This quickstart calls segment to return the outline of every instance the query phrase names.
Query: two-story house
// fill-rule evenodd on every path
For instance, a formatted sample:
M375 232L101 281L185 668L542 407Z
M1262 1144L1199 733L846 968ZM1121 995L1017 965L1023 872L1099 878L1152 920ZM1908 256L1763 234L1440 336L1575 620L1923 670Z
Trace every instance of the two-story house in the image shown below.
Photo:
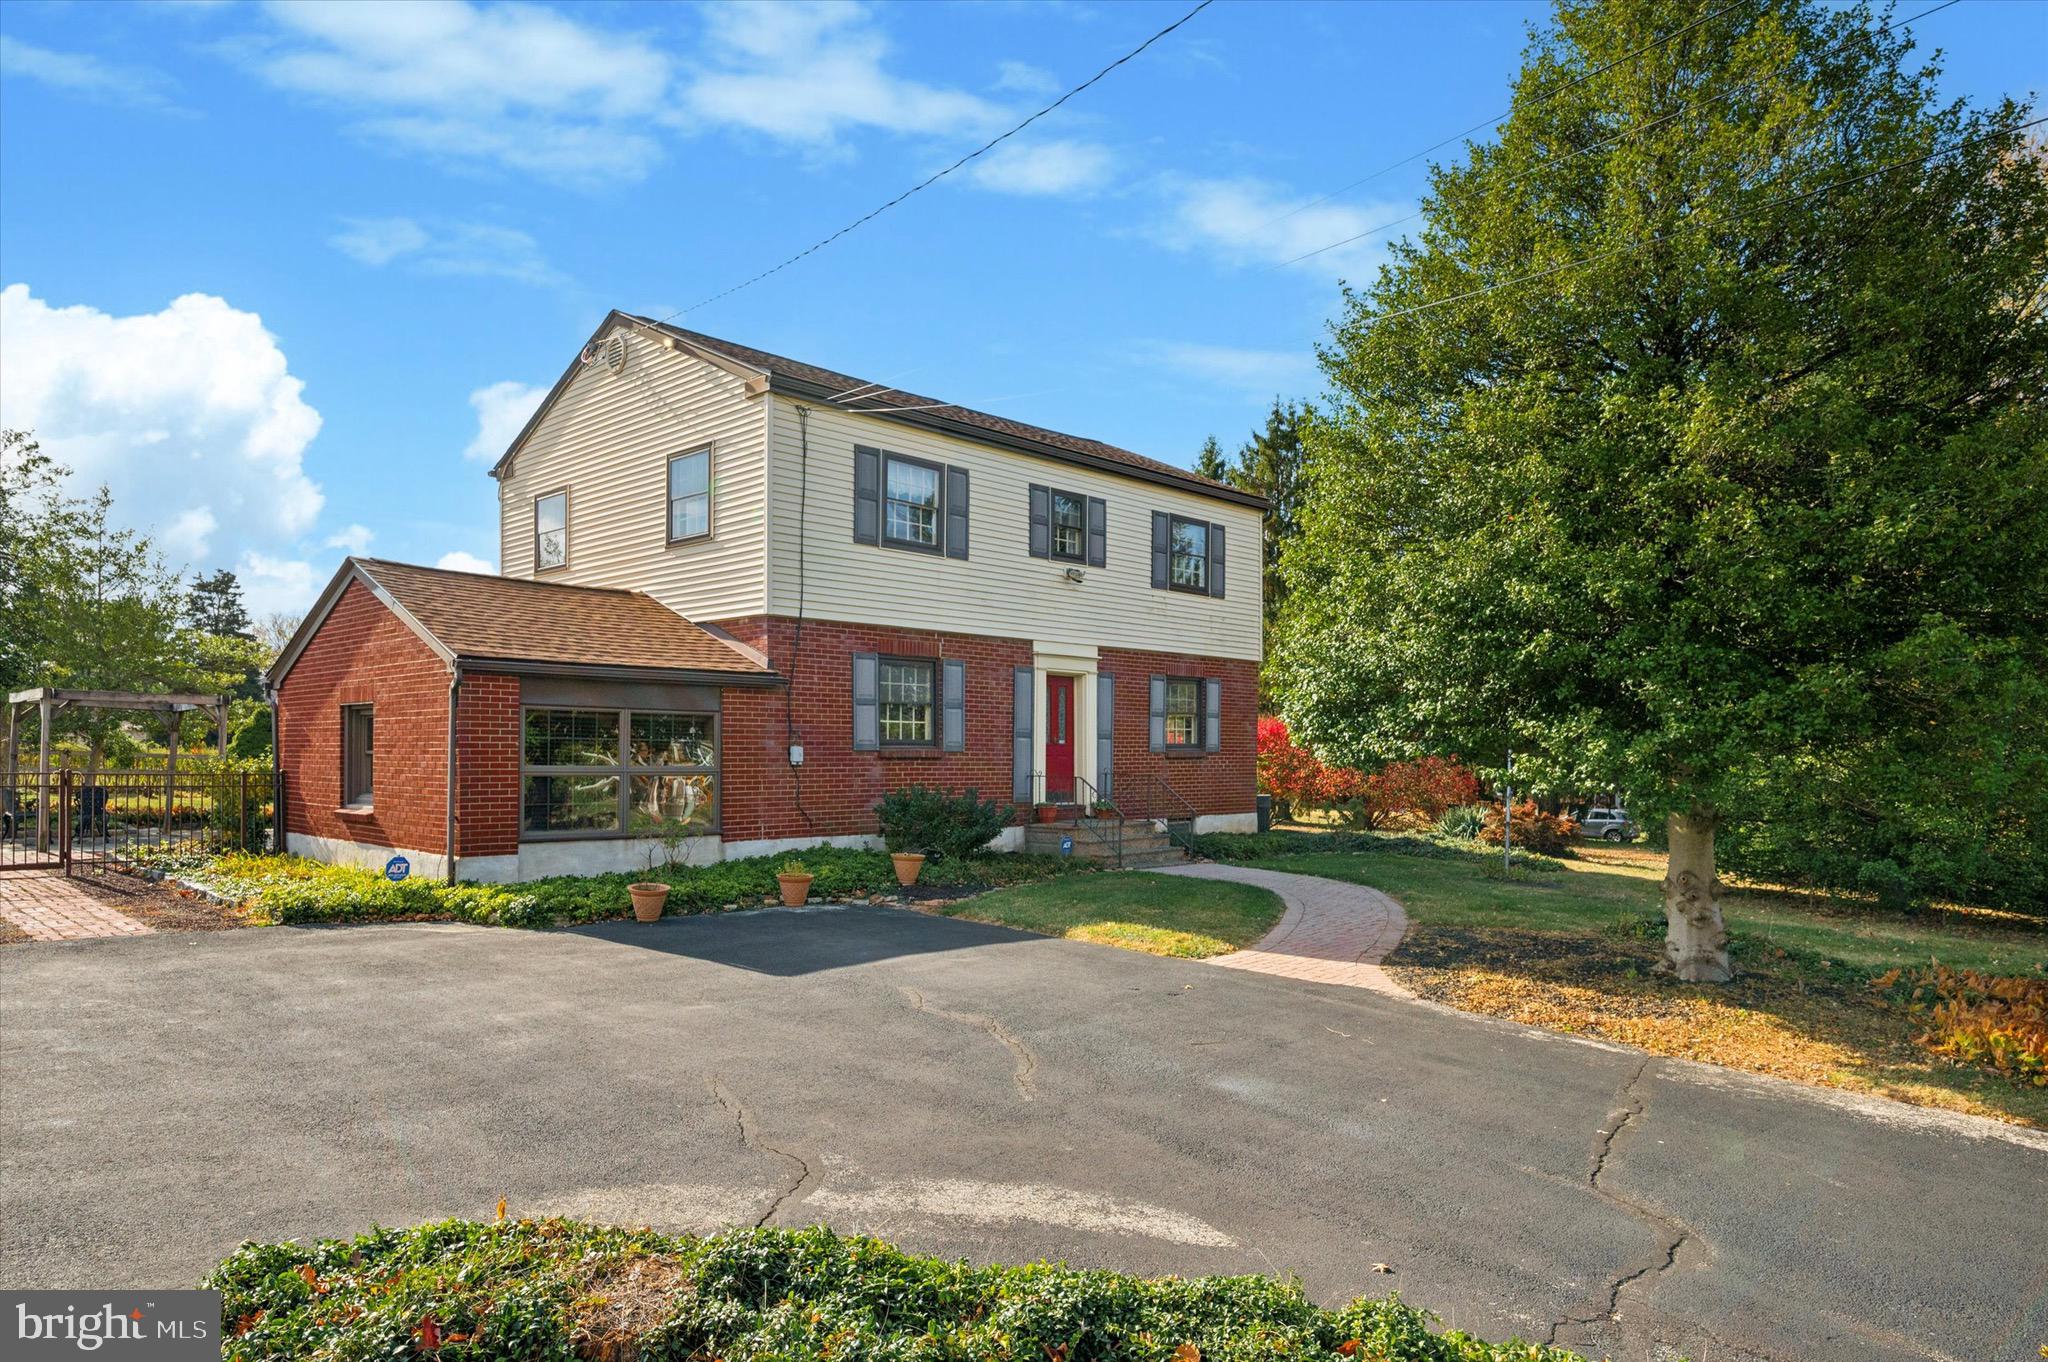
M353 557L345 562L271 670L288 849L324 859L379 864L402 852L418 873L491 881L646 866L657 826L682 824L694 862L817 844L872 844L878 797L909 782L977 790L1020 806L1112 804L1132 817L1192 819L1198 831L1253 826L1256 681L1261 651L1261 499L1123 449L1022 424L614 311L497 463L502 573L493 577Z

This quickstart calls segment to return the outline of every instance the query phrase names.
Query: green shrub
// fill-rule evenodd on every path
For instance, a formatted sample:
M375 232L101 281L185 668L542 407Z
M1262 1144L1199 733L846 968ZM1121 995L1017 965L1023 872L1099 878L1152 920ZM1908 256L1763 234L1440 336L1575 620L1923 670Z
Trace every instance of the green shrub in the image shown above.
M1880 908L1887 911L1904 912L1916 906L1918 900L1914 878L1891 859L1865 861L1857 870L1855 885L1860 891L1874 895Z
M932 786L912 784L888 792L875 807L886 848L892 852L922 853L933 859L962 858L981 850L1011 822L1014 812L1010 806L984 800L971 788L956 795Z
M839 1237L827 1228L734 1230L704 1240L549 1219L482 1223L453 1221L317 1243L245 1244L210 1273L204 1286L221 1292L224 1356L237 1362L308 1357L360 1359L434 1355L474 1359L569 1359L579 1356L637 1356L656 1362L719 1358L734 1362L839 1357L889 1362L1039 1362L1170 1362L1195 1355L1209 1362L1267 1362L1276 1357L1354 1358L1368 1362L1579 1362L1567 1351L1514 1341L1496 1345L1456 1331L1435 1332L1434 1317L1395 1298L1358 1300L1336 1311L1317 1308L1297 1282L1257 1276L1146 1279L1050 1264L980 1266L908 1254L878 1240ZM606 1281L621 1271L670 1287L643 1294L647 1314L622 1331L604 1295Z
M1477 840L1485 824L1485 810L1480 806L1467 804L1456 806L1445 811L1437 820L1436 829L1440 835L1466 841Z

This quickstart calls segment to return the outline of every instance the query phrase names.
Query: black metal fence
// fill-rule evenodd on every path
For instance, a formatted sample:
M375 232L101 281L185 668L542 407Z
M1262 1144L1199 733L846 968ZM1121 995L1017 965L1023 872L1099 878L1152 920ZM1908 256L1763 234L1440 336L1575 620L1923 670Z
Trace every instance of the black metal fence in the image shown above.
M0 774L0 870L60 870L67 874L100 872L168 850L263 850L269 847L273 813L271 775L267 770L194 760L175 771L84 771L66 767L45 773L31 768Z

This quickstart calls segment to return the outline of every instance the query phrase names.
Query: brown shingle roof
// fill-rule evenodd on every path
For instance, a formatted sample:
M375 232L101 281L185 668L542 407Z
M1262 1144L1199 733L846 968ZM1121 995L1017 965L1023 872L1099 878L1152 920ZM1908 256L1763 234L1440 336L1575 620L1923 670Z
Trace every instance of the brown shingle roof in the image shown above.
M773 674L736 649L641 592L540 582L355 557L351 562L389 595L429 633L458 658L510 662L659 669L766 677Z
M635 315L632 320L770 375L770 379L817 390L810 396L844 395L838 403L849 410L907 407L917 409L909 412L874 411L884 419L900 419L918 423L949 422L1060 453L1122 466L1157 480L1181 484L1194 491L1220 493L1233 500L1264 507L1262 498L1178 467L1103 442L1070 435L884 386L877 386L842 373Z

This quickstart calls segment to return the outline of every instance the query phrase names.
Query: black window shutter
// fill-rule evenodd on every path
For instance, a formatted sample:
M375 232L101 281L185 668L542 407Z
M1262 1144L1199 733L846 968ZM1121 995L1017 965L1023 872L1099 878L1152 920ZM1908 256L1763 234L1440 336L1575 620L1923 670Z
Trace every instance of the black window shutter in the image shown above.
M878 658L874 653L857 653L852 657L852 703L853 707L852 748L856 751L873 751L879 749L878 701Z
M1169 585L1170 565L1170 519L1167 513L1155 511L1152 518L1152 555L1151 586L1156 589L1167 589Z
M1165 748L1166 677L1159 675L1152 675L1149 684L1149 747L1152 752L1163 752Z
M1087 560L1090 567L1104 567L1106 560L1106 503L1102 498L1089 497L1087 503Z
M950 558L965 559L969 558L969 476L966 468L947 466L945 473L945 512L946 526L945 555Z
M854 482L853 537L856 543L878 544L880 527L880 450L857 445L854 449Z
M965 747L964 732L964 660L945 660L943 664L942 703L942 750L950 752L963 751Z
M1113 782L1114 682L1113 675L1103 673L1098 675L1097 715L1097 780L1099 795L1105 799L1114 799Z
M1212 597L1221 598L1225 596L1225 526L1212 523L1209 528L1208 543L1208 577L1209 593Z
M1028 490L1029 516L1029 555L1038 558L1049 558L1049 489L1043 485L1031 484Z
M1013 672L1013 800L1020 804L1029 804L1033 798L1033 712L1035 696L1033 670L1028 667L1018 667Z
M1204 682L1203 689L1206 708L1204 740L1205 751L1213 752L1220 750L1221 722L1222 682L1216 678L1209 678Z

